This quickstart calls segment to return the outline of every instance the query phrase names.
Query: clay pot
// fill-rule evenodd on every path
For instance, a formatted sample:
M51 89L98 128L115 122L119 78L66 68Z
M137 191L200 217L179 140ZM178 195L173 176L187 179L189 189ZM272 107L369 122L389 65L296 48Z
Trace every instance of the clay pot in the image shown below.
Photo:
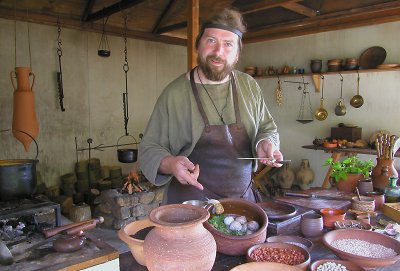
M304 190L308 189L310 184L313 182L315 176L314 172L310 167L309 160L307 159L302 159L302 160L299 171L296 174L296 178L298 182L301 189Z
M25 151L28 151L33 139L36 138L39 132L39 127L36 116L34 94L33 89L34 79L31 86L29 80L29 75L34 73L31 73L31 69L27 67L16 67L14 72L17 79L17 89L13 80L13 70L11 73L11 81L14 88L13 113L13 118L12 125L13 133L14 137L22 143L24 147ZM26 132L29 136L18 131Z
M151 211L148 219L136 221L132 222L119 231L119 237L129 245L133 254L132 248L134 248L140 253L143 247L143 256L141 264L144 262L149 271L177 271L190 270L207 271L211 270L215 260L216 254L216 244L214 239L210 232L205 229L202 223L206 221L209 217L209 213L206 209L188 204L171 204L159 207ZM144 241L129 237L137 232L129 232L129 235L126 230L140 223L140 227L135 228L138 231L150 225L155 226L147 235Z
M365 179L363 180L359 180L357 186L358 189L360 194L362 195L366 195L367 192L371 192L373 191L373 187L372 180L370 179Z
M385 201L385 196L384 192L374 191L372 192L368 192L367 191L366 196L373 198L375 201L375 210L381 210Z
M11 82L15 91L32 91L35 80L35 76L30 67L15 67L15 71L10 71ZM32 84L30 84L29 77L31 76L33 77ZM14 78L18 79L17 80L17 84L15 86Z
M344 220L346 213L344 210L332 208L324 208L320 210L320 212L323 218L323 223L324 227L330 228L334 228L334 225L335 221Z
M292 185L295 178L295 173L289 168L289 164L287 163L283 165L283 166L278 172L276 177L278 181L281 188L286 189L290 189Z
M204 224L205 228L213 235L217 244L217 252L233 256L244 255L249 247L256 244L264 243L266 239L268 222L268 218L264 210L258 204L242 199L225 198L219 200L224 208L224 214L231 214L235 215L246 216L247 220L254 220L258 222L260 226L258 230L251 234L239 236L226 234L214 228L210 223L206 222Z
M391 175L392 176L398 177L398 173L395 167L394 166L394 160L392 159L386 159L378 158L376 159L377 163L376 165L372 170L371 175L373 183L373 187L377 189L378 190L383 191L384 189L388 184L388 179ZM383 172L385 165L387 168L387 177L385 172ZM386 177L381 177L384 175Z
M309 213L311 214L305 214L301 216L300 226L301 232L305 237L316 237L322 235L323 227L323 219L321 215L313 213Z
M58 252L71 252L76 251L82 248L85 243L86 239L84 236L70 235L63 235L57 239L53 242L53 248Z
M318 59L314 60L311 60L310 66L312 74L313 73L320 73L322 68L322 60Z
M364 179L364 175L362 174L347 174L347 180L338 180L340 181L336 182L336 186L339 191L341 191L349 193L354 193L355 189L356 188L359 181L360 180Z

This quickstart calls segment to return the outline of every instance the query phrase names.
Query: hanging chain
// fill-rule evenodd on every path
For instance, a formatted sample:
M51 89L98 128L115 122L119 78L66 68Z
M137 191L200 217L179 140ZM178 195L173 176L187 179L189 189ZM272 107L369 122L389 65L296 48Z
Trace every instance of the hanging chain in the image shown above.
M283 95L281 86L281 82L279 76L278 77L277 88L275 89L276 101L279 107L280 106L283 104Z
M125 91L123 94L123 99L124 119L124 123L125 135L128 135L128 132L127 127L129 119L128 104L128 78L127 74L129 70L129 67L127 53L127 16L125 16L124 19L124 42L125 48L124 46L125 61L123 65L123 70L125 73Z
M27 25L28 41L29 57L29 61L31 69L32 69L31 55L31 51L30 36L29 18L28 5L29 2L27 2L27 7L26 11L27 15L27 21L28 19Z
M57 28L58 33L57 42L57 51L59 67L59 71L57 73L57 79L59 96L59 100L61 111L64 112L65 110L63 102L64 97L63 88L62 68L61 62L62 52L63 54L61 46L62 45L61 34L61 26L60 21L58 16L57 18Z
M17 45L17 41L16 26L16 0L14 2L14 26L15 42L15 51L14 49L15 57L15 63L14 67L17 67L17 50L16 52Z

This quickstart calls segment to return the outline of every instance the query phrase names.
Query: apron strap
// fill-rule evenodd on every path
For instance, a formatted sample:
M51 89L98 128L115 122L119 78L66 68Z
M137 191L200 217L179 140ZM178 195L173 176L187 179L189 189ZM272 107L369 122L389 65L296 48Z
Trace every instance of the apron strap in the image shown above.
M236 85L236 81L234 77L235 77L234 72L231 72L231 79L232 91L234 106L235 115L236 119L236 124L239 129L241 128L241 118L238 103L238 98Z
M205 124L205 126L206 132L210 132L210 126L209 121L203 107L202 106L197 88L195 83L194 76L194 72L195 68L193 68L190 73L190 81L193 93L195 97L196 102L201 115Z

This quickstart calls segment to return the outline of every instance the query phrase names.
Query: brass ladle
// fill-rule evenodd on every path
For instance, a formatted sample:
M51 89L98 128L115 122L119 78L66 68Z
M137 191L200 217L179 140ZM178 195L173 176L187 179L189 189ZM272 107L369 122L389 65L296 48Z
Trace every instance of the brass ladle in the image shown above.
M340 82L341 80L341 92L340 97L338 101L338 103L335 108L335 114L338 116L344 116L346 113L346 106L344 104L344 100L342 95L343 77L340 73L339 74L341 77Z
M350 99L350 103L353 107L358 108L362 106L364 102L363 96L359 95L359 85L360 79L358 71L357 72L358 75L357 80L357 95L353 96L351 100Z
M324 109L324 102L323 93L324 87L324 77L325 76L321 75L322 81L322 88L321 93L322 91L322 96L320 100L320 106L314 113L315 118L320 121L322 121L326 119L328 115L328 113L326 109Z

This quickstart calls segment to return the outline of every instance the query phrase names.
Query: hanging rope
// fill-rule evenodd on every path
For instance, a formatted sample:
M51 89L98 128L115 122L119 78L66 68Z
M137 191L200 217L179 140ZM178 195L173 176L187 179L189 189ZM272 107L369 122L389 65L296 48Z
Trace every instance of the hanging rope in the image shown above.
M29 68L30 66L32 70L31 54L31 51L30 36L29 19L29 14L28 9L29 1L27 1L27 6L26 10L27 18L27 25L28 41L29 57L29 65L30 63Z
M123 101L124 119L124 123L125 135L128 135L128 131L127 128L129 119L128 104L128 76L127 74L129 70L129 67L127 53L127 16L125 16L124 19L124 44L125 46L124 51L125 57L125 61L123 65L123 70L125 74L125 91L123 94Z
M61 58L63 53L62 51L61 44L62 46L61 33L61 26L60 21L58 16L57 21L58 34L57 41L57 51L59 67L59 71L57 73L57 79L59 96L59 100L61 111L64 112L65 110L63 102L64 97L63 88L63 80L62 71Z

